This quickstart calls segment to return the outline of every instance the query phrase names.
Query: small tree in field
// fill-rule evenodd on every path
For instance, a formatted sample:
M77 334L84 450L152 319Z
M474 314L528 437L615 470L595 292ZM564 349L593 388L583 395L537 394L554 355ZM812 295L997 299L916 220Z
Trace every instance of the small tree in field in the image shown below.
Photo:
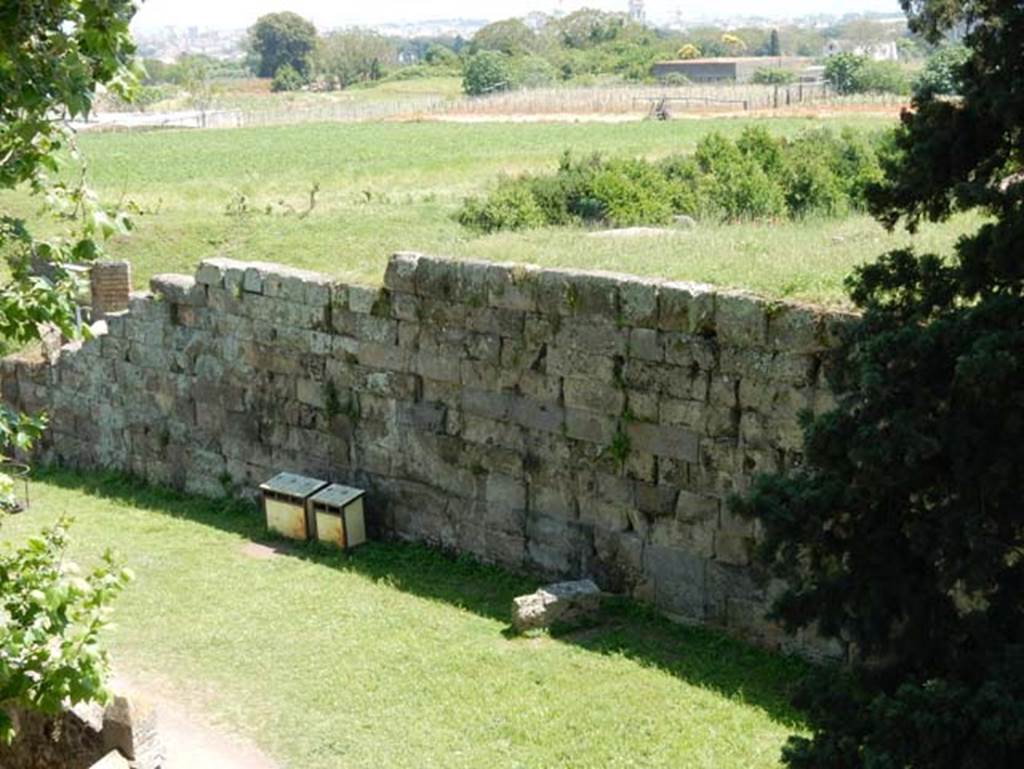
M511 86L512 72L510 58L505 54L495 51L482 51L471 56L466 62L463 79L463 91L469 95L481 95L502 90L508 90Z
M272 78L282 66L288 65L305 78L309 76L317 40L316 27L310 22L293 12L270 13L260 17L249 30L248 47L255 61L255 72L258 77Z
M842 675L827 676L805 691L813 733L790 741L784 759L793 768L999 769L1019 766L1024 750L1024 475L1024 165L1024 5L993 0L903 0L913 30L935 43L953 28L966 29L967 62L958 70L960 100L918 91L912 111L905 112L885 162L886 180L871 191L871 210L888 226L943 220L956 211L979 210L987 217L976 232L960 240L951 259L902 249L858 270L849 282L852 297L864 314L849 330L831 365L830 379L839 403L833 412L806 421L804 465L788 473L759 479L740 508L760 517L766 531L762 554L789 586L774 610L790 629L811 626L851 645L852 667Z

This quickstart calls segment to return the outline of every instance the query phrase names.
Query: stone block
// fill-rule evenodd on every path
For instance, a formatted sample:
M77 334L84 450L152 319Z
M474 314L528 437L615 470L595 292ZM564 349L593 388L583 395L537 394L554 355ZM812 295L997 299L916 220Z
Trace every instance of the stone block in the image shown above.
M636 483L636 502L638 510L649 515L656 517L670 516L675 514L677 501L680 492L676 487L649 483Z
M370 315L354 315L355 337L362 341L380 344L393 345L397 344L398 338L398 322L388 318L375 317Z
M570 300L574 315L595 316L614 322L619 318L619 276L595 272L571 274L569 282Z
M548 585L532 594L514 598L512 610L512 626L516 631L521 632L548 627L557 622L575 622L592 616L599 612L602 592L592 580L582 580Z
M130 760L134 769L158 769L164 765L164 749L158 735L156 712L153 707L137 698L130 700L123 696L115 696L104 712L102 732L104 747L106 751L117 751Z
M536 312L538 308L537 300L536 277L540 269L532 265L516 264L490 264L481 268L485 277L487 292L487 304L492 307L524 312ZM474 296L470 287L468 298ZM464 262L464 268L468 267Z
M128 760L119 752L115 750L110 752L98 762L93 764L89 769L132 769L131 765Z
M578 297L572 281L574 274L566 272L553 270L543 270L536 275L537 304L538 310L541 314L551 316L569 316L575 314L578 303Z
M660 407L660 397L655 393L629 390L627 394L627 410L631 419L643 422L658 422Z
M582 349L558 345L553 345L548 348L545 362L546 372L549 376L562 377L585 376L598 380L610 383L614 380L616 369L616 360L610 356L596 355Z
M628 353L630 357L645 361L658 362L663 361L665 354L663 345L658 330L645 328L632 328L629 333Z
M527 507L527 496L526 485L521 479L503 475L498 473L492 473L487 476L485 484L485 500L489 510L516 511L525 511Z
M435 257L421 255L416 263L415 272L415 286L417 295L443 300L447 302L458 300L460 293L460 283L458 262Z
M699 457L699 437L694 431L679 427L634 422L626 425L626 432L630 439L632 448L659 456L679 459L690 462L696 462Z
M823 311L819 308L786 304L770 306L768 314L768 343L773 349L793 353L816 353L825 350L826 334Z
M712 287L705 284L686 282L665 282L660 285L659 294L658 327L663 330L672 331L681 331L703 335L711 334L714 330L716 293Z
M350 312L358 314L368 315L372 313L376 304L380 299L382 293L380 289L374 287L355 285L349 285L347 295L347 307Z
M712 495L701 494L684 490L679 493L676 504L675 515L677 520L690 523L708 523L713 527L717 527L721 502L719 497Z
M514 422L528 429L551 433L561 433L565 423L565 409L553 402L545 402L526 397L520 397L513 400L510 418Z
M577 319L570 319L562 322L553 340L556 346L572 348L591 354L607 356L625 355L628 345L630 331L619 328L613 321L602 318L589 317Z
M399 425L419 431L435 433L443 433L445 429L447 413L447 407L442 403L434 403L423 402L411 404L401 404L396 413Z
M199 303L201 297L205 300L205 292L198 290L195 278L189 276L173 274L160 274L153 276L150 280L150 288L154 295L162 297L167 301L175 304L188 305L195 305Z
M758 348L767 344L768 322L767 303L761 298L745 292L727 292L718 294L715 311L715 328L719 342L723 344L732 344L749 348Z
M687 621L702 621L705 615L707 559L684 550L656 545L652 545L646 548L644 563L644 576L654 584L654 601L659 608Z
M498 335L503 337L518 338L522 336L526 314L520 311L484 306L477 307L463 305L462 323L467 330Z
M565 404L570 408L586 410L608 415L620 415L625 405L625 392L612 383L589 378L573 377L566 377L563 384Z
M603 447L609 445L614 437L617 427L617 419L597 414L590 411L583 411L569 407L566 411L566 435L570 438L597 444Z
M416 269L421 255L410 252L400 252L395 254L389 259L384 276L384 286L392 292L404 292L410 294L416 293Z
M613 592L630 592L643 580L643 564L645 549L644 539L635 532L607 530L596 526L593 531L593 541L594 561L589 564L589 571L594 575L601 586Z
M511 419L515 396L510 393L465 388L462 393L462 408L465 414L483 417L498 421L505 421Z
M232 267L244 270L249 266L244 263L233 260L219 257L207 259L202 261L197 269L196 276L197 283L210 286L223 287L224 270Z
M636 278L625 276L619 282L620 316L624 325L632 327L647 328L655 328L658 323L658 298L660 281Z

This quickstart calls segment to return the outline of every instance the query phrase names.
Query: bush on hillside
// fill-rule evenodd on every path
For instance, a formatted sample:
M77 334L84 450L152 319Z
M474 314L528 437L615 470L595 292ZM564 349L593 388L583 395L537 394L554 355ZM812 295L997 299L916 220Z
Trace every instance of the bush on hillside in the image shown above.
M852 53L838 53L826 61L824 79L837 93L845 95L867 93L889 93L904 95L910 93L910 82L902 67L897 62L875 61L866 56Z
M928 59L924 68L914 80L913 87L915 98L920 100L940 96L960 96L962 84L962 72L970 57L969 49L961 45L950 45L940 49Z
M305 81L301 74L290 65L286 64L280 67L275 74L271 84L271 90L274 92L300 91L305 84Z
M496 191L484 199L474 198L467 199L457 216L459 223L470 229L481 232L527 229L540 227L546 224L544 213L530 192L524 185L508 180L502 180Z
M762 127L751 127L735 141L714 133L703 138L692 156L673 156L654 163L641 159L607 159L594 155L578 159L566 152L555 174L503 179L490 197L468 199L458 217L463 224L479 231L579 224L622 226L665 224L675 215L687 215L697 219L721 221L766 220L812 216L836 216L864 208L865 189L881 176L875 141L849 130L837 134L829 130L807 132L791 140L774 137Z
M474 96L482 95L511 88L513 79L511 64L511 57L498 51L485 50L474 54L466 61L463 76L463 90L467 95Z

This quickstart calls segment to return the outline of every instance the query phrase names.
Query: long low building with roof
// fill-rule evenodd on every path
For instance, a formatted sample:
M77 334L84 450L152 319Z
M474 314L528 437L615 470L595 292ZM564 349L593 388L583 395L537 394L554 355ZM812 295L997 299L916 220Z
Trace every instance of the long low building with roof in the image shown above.
M774 69L790 71L798 76L813 63L812 59L805 57L722 57L720 58L702 58L674 60L658 62L653 65L652 73L656 78L661 79L674 75L680 75L695 83L707 83L728 82L745 83L751 81L756 71L764 69Z

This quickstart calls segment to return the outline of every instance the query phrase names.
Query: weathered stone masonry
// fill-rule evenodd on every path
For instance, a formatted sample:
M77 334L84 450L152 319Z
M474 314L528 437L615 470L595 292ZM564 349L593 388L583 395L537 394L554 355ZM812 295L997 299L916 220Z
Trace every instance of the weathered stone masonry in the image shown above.
M194 277L158 276L151 295L136 295L127 312L108 316L109 332L81 345L67 345L55 365L3 362L2 396L14 406L51 413L47 455L72 466L117 468L203 494L244 493L280 469L367 486L371 491L370 522L382 534L425 541L514 567L526 567L555 576L592 577L608 589L625 590L681 618L724 625L769 643L789 643L760 617L773 588L750 560L756 525L733 516L722 500L747 486L753 474L799 461L799 411L827 408L831 397L822 382L822 361L841 316L698 285L399 254L390 259L382 289L338 284L325 276L264 264L209 259Z

